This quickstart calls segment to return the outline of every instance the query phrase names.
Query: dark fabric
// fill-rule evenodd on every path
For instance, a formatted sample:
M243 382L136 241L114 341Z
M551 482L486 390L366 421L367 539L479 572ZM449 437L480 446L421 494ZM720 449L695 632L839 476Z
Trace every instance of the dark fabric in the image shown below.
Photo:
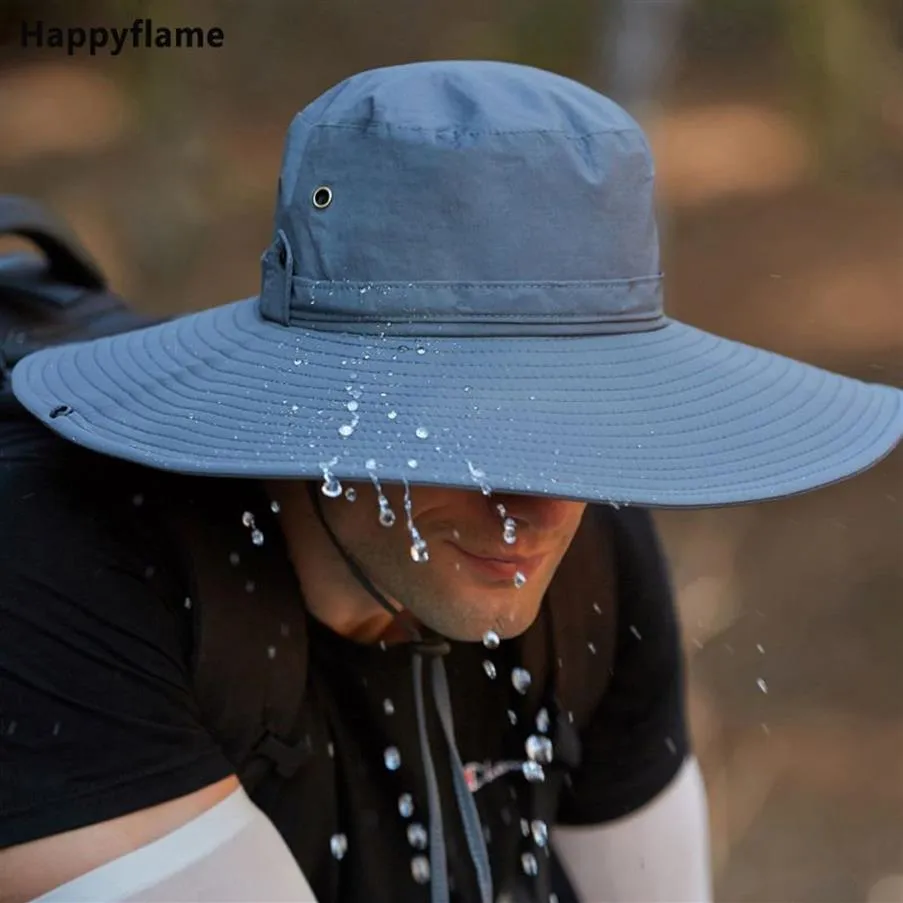
M192 610L185 607L187 577L160 514L172 495L192 491L196 481L113 462L59 441L38 427L13 444L0 442L0 832L0 847L124 814L201 787L230 774L231 766L207 730L190 686ZM411 823L428 826L423 771L415 724L409 648L359 647L309 617L310 663L301 728L310 739L311 759L291 780L270 775L253 796L284 836L322 903L428 901L428 884L415 884L410 871L415 850L407 837ZM624 574L615 671L608 693L583 736L584 760L561 807L563 822L601 823L645 804L669 782L685 753L679 649L672 605L662 580L637 593L638 569ZM477 644L454 643L446 662L458 745L464 764L523 760L526 737L537 732L535 702L512 688L511 668L523 664L517 640L490 651ZM544 858L529 836L534 786L514 771L477 790L475 800L486 828L496 893L527 901L521 856L532 852ZM450 879L457 902L477 899L477 888L450 781L448 757L435 711L428 716L446 825ZM651 545L635 566L658 574L662 563ZM340 862L330 853L330 837L346 834L348 848ZM408 792L413 799L413 817L399 813L399 797ZM400 768L386 768L386 749L398 748ZM266 592L264 577L249 592L249 618L256 594ZM228 482L203 481L205 491L227 492ZM489 679L482 663L493 660L498 677ZM547 630L545 618L530 630Z

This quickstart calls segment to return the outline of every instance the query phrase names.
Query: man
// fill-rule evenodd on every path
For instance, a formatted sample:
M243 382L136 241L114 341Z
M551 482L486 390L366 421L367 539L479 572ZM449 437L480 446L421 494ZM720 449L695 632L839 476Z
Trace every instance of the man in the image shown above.
M37 352L15 367L12 388L38 422L63 438L52 453L7 452L2 501L0 707L6 726L0 775L0 899L66 900L552 901L542 877L558 860L582 901L710 900L704 793L686 733L678 631L654 535L623 526L648 524L647 507L746 503L807 491L861 472L889 453L903 434L901 392L844 378L694 330L663 316L649 149L638 126L616 105L579 84L539 70L497 62L418 63L358 74L311 103L290 125L279 186L274 243L264 256L261 295L129 334ZM249 797L210 731L189 683L192 599L182 548L163 527L162 510L182 493L203 496L209 526L241 520L247 542L221 565L234 568L255 548L285 547L307 615L311 655L304 695L314 754L290 780L273 773ZM578 734L582 757L556 789L550 818L537 817L535 788L553 785L542 768L567 759L542 710L524 710L532 675L523 666L521 641L592 605L594 584L562 601L546 594L592 510L621 525L614 558L619 583L609 687ZM593 667L597 641L573 634L557 668ZM248 637L267 573L248 586ZM600 546L580 560L588 574L609 553ZM322 802L327 785L339 800L335 815Z

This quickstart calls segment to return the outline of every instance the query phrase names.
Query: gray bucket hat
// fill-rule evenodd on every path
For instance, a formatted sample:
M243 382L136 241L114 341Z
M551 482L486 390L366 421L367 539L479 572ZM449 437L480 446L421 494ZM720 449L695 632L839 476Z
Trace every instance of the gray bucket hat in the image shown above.
M119 336L37 351L19 362L12 375L13 392L40 420L65 438L99 452L159 469L214 476L400 481L660 507L698 507L758 501L804 492L860 473L888 454L903 436L903 391L846 378L677 323L664 314L650 149L640 127L618 105L579 83L535 68L496 62L423 62L363 72L329 90L294 118L288 133L278 191L274 241L263 256L261 294Z

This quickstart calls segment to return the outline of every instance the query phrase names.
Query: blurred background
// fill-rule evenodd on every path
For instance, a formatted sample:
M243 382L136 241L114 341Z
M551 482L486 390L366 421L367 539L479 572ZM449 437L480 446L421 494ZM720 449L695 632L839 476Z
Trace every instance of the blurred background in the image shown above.
M903 386L903 4L898 0L385 0L262 0L253 6L233 0L79 0L2 0L0 18L0 190L40 197L68 220L109 273L113 286L144 310L163 314L194 310L255 293L260 254L268 242L284 131L295 112L332 84L358 70L421 58L492 58L536 64L584 81L620 100L646 126L656 154L670 313L694 325L865 379ZM903 457L900 450L862 477L803 497L737 509L656 514L672 561L690 664L692 727L709 788L718 901L761 903L888 903L903 900ZM59 26L127 26L138 16L159 24L221 27L226 37L221 50L127 50L117 57L20 48L21 20Z

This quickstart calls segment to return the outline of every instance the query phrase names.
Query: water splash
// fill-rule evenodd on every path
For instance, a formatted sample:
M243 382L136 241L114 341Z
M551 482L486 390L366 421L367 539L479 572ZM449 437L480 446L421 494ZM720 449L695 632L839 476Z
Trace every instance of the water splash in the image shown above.
M382 526L387 527L392 527L396 521L396 515L392 510L387 499L383 493L380 482L375 472L376 467L376 463L374 459L369 459L364 463L377 492L379 508L379 521Z
M511 676L512 684L517 691L522 694L526 693L531 683L532 679L530 673L526 670L522 668L513 668Z
M404 508L406 516L406 523L412 542L410 549L410 554L413 561L417 563L424 563L429 561L429 554L427 544L422 538L413 521L412 508L412 503L409 483L405 478L404 483L405 494L404 495Z
M323 483L321 487L322 494L330 498L335 498L342 494L342 487L340 482L330 471L330 467L338 463L338 458L334 457L327 463L320 462L320 467L323 473Z
M332 854L335 859L340 860L345 856L348 847L348 843L346 835L341 833L332 835L330 842L330 849Z

